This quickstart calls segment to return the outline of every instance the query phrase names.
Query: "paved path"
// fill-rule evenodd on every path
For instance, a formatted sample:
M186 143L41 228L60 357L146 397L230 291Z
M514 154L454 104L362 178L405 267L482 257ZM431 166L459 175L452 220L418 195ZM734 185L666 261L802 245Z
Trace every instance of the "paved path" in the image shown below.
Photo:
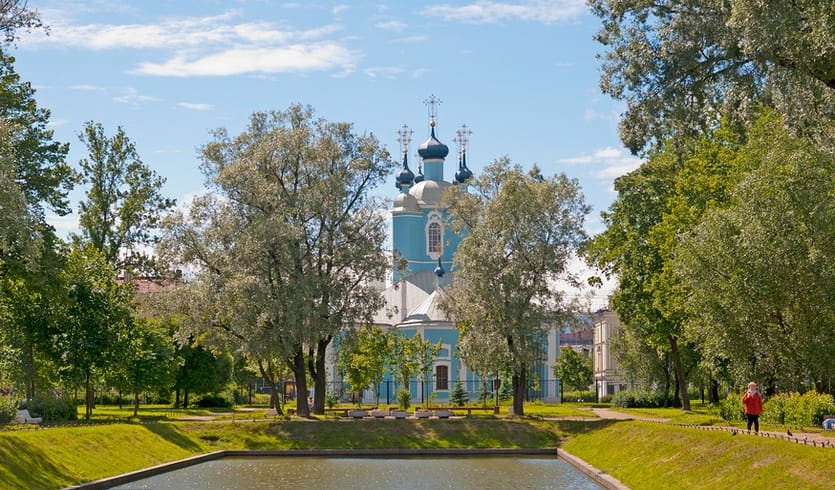
M835 448L835 438L825 437L819 433L793 432L789 435L788 433L764 431L756 433L735 427L727 426L706 426L691 424L672 423L669 419L647 417L625 413L603 408L592 408L592 412L602 419L619 420L637 420L674 425L684 427L689 427L701 430L720 431L725 431L734 434L741 434L762 437L778 438L793 442L820 447Z

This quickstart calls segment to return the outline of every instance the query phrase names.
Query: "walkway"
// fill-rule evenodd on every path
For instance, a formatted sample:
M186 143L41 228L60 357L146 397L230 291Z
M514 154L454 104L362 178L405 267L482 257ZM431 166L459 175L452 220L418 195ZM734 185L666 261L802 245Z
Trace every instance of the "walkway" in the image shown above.
M603 408L593 408L592 412L602 419L619 420L637 420L693 428L701 430L718 431L725 431L734 434L741 434L762 437L778 438L801 444L812 445L816 447L822 447L835 448L835 438L825 437L819 433L793 432L782 433L778 432L761 431L757 433L735 427L727 426L707 426L691 424L672 423L669 419L645 417Z

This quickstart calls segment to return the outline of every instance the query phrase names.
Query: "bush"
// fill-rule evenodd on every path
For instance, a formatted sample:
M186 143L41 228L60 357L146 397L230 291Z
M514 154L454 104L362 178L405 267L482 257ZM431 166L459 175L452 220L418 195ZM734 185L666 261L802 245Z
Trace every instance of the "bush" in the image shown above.
M217 393L211 394L203 395L194 405L200 408L232 408L234 405L233 397L227 393Z
M13 397L9 396L0 396L0 425L4 425L10 423L15 419L17 410L17 402Z
M575 402L580 401L587 402L591 402L596 400L595 392L586 390L587 391L564 391L562 395L562 401L567 402Z
M469 400L469 396L467 392L464 388L461 380L457 380L456 384L454 389L450 395L450 402L455 406L461 407L465 405Z
M28 403L27 407L30 413L34 417L42 417L44 422L64 422L77 420L78 415L76 401L66 398L60 398L45 396L37 396Z
M408 409L410 404L411 399L411 395L410 391L404 389L400 389L397 394L397 398L400 408L404 410Z
M816 426L821 424L825 415L835 413L835 400L831 395L808 392L802 395L798 393L781 393L772 397L765 403L762 417L764 421L771 423L804 426Z
M616 393L612 396L611 401L612 406L623 408L656 408L664 405L664 397L660 393L641 390L624 390Z
M741 394L732 393L725 397L719 404L719 414L722 419L729 421L740 421L744 420L744 409L741 400Z

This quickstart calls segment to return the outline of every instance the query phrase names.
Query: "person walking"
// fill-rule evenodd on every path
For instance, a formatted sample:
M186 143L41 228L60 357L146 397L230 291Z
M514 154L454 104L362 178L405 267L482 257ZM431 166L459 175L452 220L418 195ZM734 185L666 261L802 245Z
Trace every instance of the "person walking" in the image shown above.
M754 382L750 382L748 385L748 389L742 398L742 402L747 420L747 428L749 433L753 424L756 433L759 433L759 417L762 412L762 404L763 400L761 395L758 390L758 385Z

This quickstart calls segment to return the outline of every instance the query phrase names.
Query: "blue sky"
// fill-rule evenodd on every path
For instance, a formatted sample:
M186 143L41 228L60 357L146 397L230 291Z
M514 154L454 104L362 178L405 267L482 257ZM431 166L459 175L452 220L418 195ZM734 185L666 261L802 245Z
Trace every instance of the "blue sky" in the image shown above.
M17 72L36 87L38 104L51 110L56 139L71 142L70 161L76 164L85 154L77 135L86 120L100 121L111 135L120 124L135 143L143 161L168 180L163 193L180 201L203 191L203 178L199 171L198 148L210 141L210 131L223 126L233 135L242 131L252 111L282 109L295 102L310 104L325 120L353 122L356 132L372 132L392 151L398 150L397 130L405 123L415 130L411 154L428 135L427 109L422 103L431 93L439 97L437 136L452 148L455 131L465 122L471 129L468 164L477 175L483 165L504 155L528 168L536 162L547 174L562 172L581 181L587 201L595 207L587 226L592 234L602 229L598 214L613 201L612 180L640 163L621 146L617 136L617 118L623 107L598 91L600 46L592 39L600 24L581 0L530 1L346 2L286 2L262 0L210 1L29 0L51 27L50 35L25 34L14 50ZM76 227L76 215L53 220L60 232ZM395 194L393 175L378 194L392 198ZM454 163L447 161L446 180L452 179Z

